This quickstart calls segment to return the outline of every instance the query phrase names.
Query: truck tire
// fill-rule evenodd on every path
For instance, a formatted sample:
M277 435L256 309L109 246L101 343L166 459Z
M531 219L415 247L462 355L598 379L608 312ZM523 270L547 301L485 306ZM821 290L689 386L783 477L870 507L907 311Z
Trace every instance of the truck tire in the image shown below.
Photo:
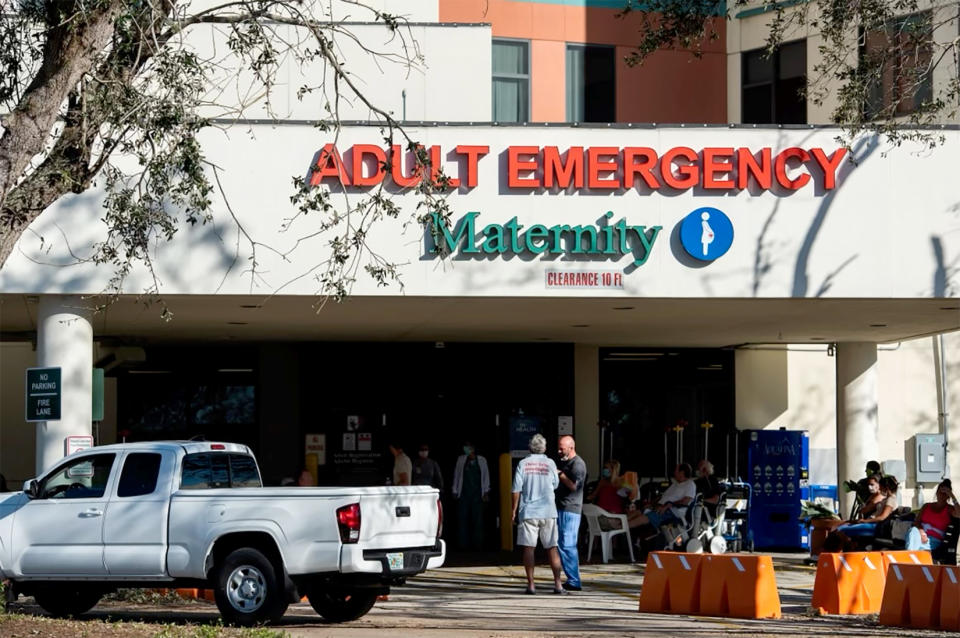
M284 614L288 605L285 594L281 568L265 556L261 551L251 548L240 548L229 553L219 565L216 573L215 602L226 624L245 626L278 622Z
M324 589L318 589L308 593L308 599L314 610L326 620L335 623L353 621L365 615L371 610L375 603L378 595L377 591L353 590L332 591Z
M34 598L38 606L53 616L58 617L78 616L95 607L102 597L102 592L88 586L80 589L70 586L51 585L41 587L34 591Z

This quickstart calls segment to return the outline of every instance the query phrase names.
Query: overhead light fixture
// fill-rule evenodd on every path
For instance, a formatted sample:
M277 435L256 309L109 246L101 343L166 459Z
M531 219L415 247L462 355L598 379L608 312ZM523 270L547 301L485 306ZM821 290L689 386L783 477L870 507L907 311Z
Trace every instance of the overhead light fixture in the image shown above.
M240 308L245 309L258 309L262 308L262 306L258 304L243 304L245 305L240 305Z
M134 369L127 372L130 374L172 374L172 370L138 370Z
M722 367L706 366L701 366L696 368L697 370L708 371L722 371Z
M613 310L622 311L635 309L635 307L631 306L622 306L620 307L614 307Z
M887 324L883 323L878 323L874 324L870 324L870 327L873 328L878 328L887 327Z
M228 324L226 325L233 325L237 326L248 325L248 322L230 321L226 323Z
M960 310L960 306L949 306L945 307L941 307L938 309L948 311L953 311Z
M636 352L613 352L607 353L607 356L624 357L634 357L638 356L643 357L652 357L663 356L664 353L660 352L650 352L638 351Z
M827 339L824 337L810 337L810 340L815 341L824 341Z
M253 372L253 368L224 368L216 370L220 373L249 373Z
M624 363L629 362L654 361L660 361L659 359L651 357L618 357L614 358L606 357L602 361L615 362L622 362Z
M576 328L587 328L591 326L588 324L573 324L575 325L571 325L571 327Z

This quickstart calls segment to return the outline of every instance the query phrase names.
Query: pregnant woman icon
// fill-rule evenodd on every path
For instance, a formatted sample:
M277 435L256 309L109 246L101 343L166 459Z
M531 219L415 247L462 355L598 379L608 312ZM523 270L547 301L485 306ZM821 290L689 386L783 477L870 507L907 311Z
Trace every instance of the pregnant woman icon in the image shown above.
M713 230L710 226L708 222L710 215L707 211L701 214L702 223L702 229L701 240L703 255L705 258L708 254L708 250L709 246L714 240L715 235Z

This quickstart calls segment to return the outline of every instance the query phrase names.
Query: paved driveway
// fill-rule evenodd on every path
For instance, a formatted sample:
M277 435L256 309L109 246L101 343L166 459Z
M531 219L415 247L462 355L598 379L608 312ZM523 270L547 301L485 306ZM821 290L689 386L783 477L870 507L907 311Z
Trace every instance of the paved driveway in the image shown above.
M542 592L534 596L525 595L522 566L452 567L437 569L412 580L407 586L396 588L387 601L380 601L364 619L341 625L326 624L307 604L292 605L284 619L283 629L296 637L383 638L388 635L419 636L475 636L512 638L522 636L549 636L606 637L645 634L661 636L718 636L732 634L743 636L843 636L849 638L880 635L921 636L945 635L940 633L877 627L873 618L841 617L816 617L808 610L814 579L814 568L803 565L797 556L780 556L775 559L784 619L749 621L637 613L638 597L644 566L625 564L583 566L584 592L554 596L548 569L537 569L537 583ZM179 608L145 608L97 607L95 615L146 620L150 622L215 622L216 610L207 604L195 604Z

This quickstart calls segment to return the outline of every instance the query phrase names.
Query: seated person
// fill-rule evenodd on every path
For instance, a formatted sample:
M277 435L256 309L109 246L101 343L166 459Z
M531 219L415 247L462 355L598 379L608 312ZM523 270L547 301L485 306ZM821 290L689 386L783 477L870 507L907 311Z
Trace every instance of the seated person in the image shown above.
M658 528L662 525L682 521L686 514L687 507L696 497L696 487L692 477L693 472L691 466L685 462L677 465L674 471L674 481L661 496L656 506L645 510L643 513L632 511L628 514L628 525L632 528L648 525Z
M914 525L906 535L906 550L935 550L942 542L951 518L960 516L960 505L952 491L952 484L950 479L946 479L938 485L936 493L936 502L925 504L921 509L915 520Z
M879 481L879 493L880 499L876 499L871 491L871 499L861 508L858 520L844 522L837 527L836 531L841 532L848 537L875 537L877 523L887 519L897 508L897 493L899 485L895 477L891 476L883 476ZM876 475L870 479L876 483Z
M624 495L619 492L622 491L619 462L611 459L605 463L601 474L601 478L594 490L587 496L587 500L595 504L608 512L620 514L625 512Z
M716 511L716 507L719 502L720 496L723 491L719 481L714 475L714 465L709 461L704 459L699 462L697 469L697 477L695 481L697 492L703 494L703 502L711 515L715 515Z
M855 517L850 520L841 520L831 521L832 525L829 529L832 531L842 526L858 522L871 516L884 500L886 498L881 491L880 479L877 475L872 475L866 479L866 492L867 496L863 501L859 508ZM896 507L894 498L894 508Z

